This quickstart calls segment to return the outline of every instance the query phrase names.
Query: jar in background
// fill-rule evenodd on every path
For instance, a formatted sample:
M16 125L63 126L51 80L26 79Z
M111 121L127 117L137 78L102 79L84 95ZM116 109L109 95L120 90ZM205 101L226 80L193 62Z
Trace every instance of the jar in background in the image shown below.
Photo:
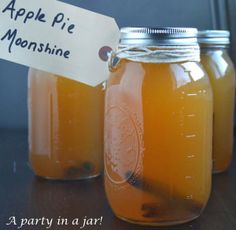
M228 31L212 30L208 30L204 31L200 31L198 35L198 40L201 47L201 62L206 70L209 76L210 81L213 89L214 101L214 109L213 132L213 173L222 172L226 170L229 166L232 160L233 144L234 113L235 97L235 72L233 64L228 54L227 50L230 43L229 38L230 34Z
M89 178L97 176L103 171L103 121L104 95L103 86L91 87L81 83L62 77L52 74L32 69L29 71L28 82L29 136L29 156L32 168L36 175L42 177L52 179L72 180Z
M145 225L173 225L187 222L196 218L200 215L207 203L211 188L212 156L212 126L213 110L212 91L208 77L199 63L200 59L200 51L197 41L197 30L189 28L122 28L119 49L112 54L110 75L107 85L105 100L105 183L106 194L111 207L116 216L129 222Z

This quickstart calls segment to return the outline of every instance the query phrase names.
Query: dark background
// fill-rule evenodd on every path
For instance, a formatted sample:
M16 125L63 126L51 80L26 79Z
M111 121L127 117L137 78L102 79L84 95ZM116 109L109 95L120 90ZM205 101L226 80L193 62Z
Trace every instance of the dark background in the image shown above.
M114 17L120 27L127 26L150 26L154 27L159 26L167 26L196 27L200 29L227 29L231 31L232 37L232 44L230 52L235 64L236 62L236 0L65 0L62 2L66 2L75 5L97 12ZM0 128L27 128L27 74L28 68L2 60L0 60Z

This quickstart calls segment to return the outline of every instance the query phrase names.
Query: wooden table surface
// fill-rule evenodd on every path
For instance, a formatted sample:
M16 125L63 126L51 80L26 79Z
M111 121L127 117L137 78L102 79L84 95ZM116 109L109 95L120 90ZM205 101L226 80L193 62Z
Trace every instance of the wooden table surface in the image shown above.
M236 230L236 159L235 157L230 169L227 173L214 176L212 194L207 207L199 219L189 223L175 227L148 227L129 224L118 219L113 215L105 196L102 177L86 181L68 182L61 182L49 181L37 178L32 173L27 161L28 148L27 143L27 130L6 130L0 129L0 230L17 229L32 229L37 230L46 229L65 230L69 229L116 230L142 230L146 229L191 230ZM82 228L84 216L88 219L88 224L95 224L89 218L104 218L95 225L88 225ZM58 226L56 222L58 218L67 218L69 225ZM45 218L52 219L53 225L49 229L50 224L46 224L46 219L39 221L37 225L31 226L35 224L36 218ZM71 221L76 220L82 221L76 226L72 226ZM27 221L23 218L27 218L28 224L20 228L21 221ZM11 225L7 225L11 220Z

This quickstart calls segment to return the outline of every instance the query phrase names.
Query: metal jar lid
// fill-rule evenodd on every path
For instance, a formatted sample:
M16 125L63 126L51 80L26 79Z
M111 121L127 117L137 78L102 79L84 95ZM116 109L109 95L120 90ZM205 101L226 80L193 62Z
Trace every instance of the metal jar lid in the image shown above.
M168 46L191 46L198 45L197 39L197 35L198 31L196 28L189 28L167 27L154 28L144 27L123 27L125 28L121 28L120 33L121 31L120 45L129 46L156 46L158 45L163 46L167 45Z
M213 45L226 46L230 44L230 32L226 30L206 30L202 31L199 31L198 36L198 41L200 45Z

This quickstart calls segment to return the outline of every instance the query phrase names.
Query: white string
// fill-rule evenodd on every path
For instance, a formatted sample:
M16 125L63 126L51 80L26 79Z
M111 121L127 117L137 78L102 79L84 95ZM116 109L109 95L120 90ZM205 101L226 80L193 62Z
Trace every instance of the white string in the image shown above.
M128 59L128 60L141 62L148 63L170 63L183 62L190 61L199 62L200 60L200 49L198 45L195 45L191 46L154 46L150 47L136 46L125 46L119 47L118 51L114 51L110 54L110 58L112 59L116 58L121 59ZM111 59L111 63L114 63L113 62Z

